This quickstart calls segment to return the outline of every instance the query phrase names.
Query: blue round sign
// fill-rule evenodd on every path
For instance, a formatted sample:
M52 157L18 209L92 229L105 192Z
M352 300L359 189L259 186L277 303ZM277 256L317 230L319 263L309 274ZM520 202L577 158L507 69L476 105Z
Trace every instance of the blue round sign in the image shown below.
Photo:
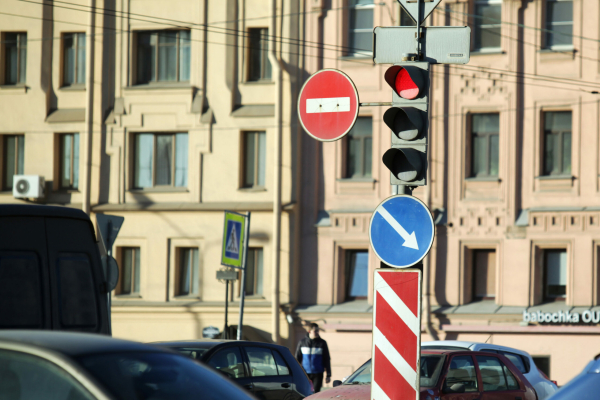
M371 245L376 254L384 263L397 268L406 268L416 264L422 260L429 251L432 245L435 232L432 216L427 206L420 199L406 195L395 195L383 201L375 210L372 216L369 229L369 234Z

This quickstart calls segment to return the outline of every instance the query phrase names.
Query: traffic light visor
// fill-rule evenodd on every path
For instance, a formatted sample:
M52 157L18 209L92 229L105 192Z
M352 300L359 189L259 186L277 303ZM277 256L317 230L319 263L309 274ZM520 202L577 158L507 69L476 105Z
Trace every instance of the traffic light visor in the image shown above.
M396 65L391 67L386 71L385 78L386 82L390 85L399 96L410 101L416 99L419 95L424 82L422 75L422 71L418 68L411 66L402 66Z

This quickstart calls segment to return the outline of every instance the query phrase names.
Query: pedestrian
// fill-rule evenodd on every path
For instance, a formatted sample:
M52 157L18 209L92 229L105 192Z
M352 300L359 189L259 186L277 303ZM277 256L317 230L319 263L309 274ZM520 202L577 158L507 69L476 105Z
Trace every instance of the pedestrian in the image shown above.
M320 391L323 384L324 371L326 373L326 384L331 381L330 355L326 341L319 336L319 326L315 323L311 323L309 332L298 344L296 352L296 358L302 366L313 384L315 393Z

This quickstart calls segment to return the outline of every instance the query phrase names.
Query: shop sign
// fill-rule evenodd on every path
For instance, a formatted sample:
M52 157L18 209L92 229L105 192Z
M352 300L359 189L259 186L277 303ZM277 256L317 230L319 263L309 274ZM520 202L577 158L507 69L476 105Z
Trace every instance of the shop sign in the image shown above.
M529 313L523 310L523 321L526 322L550 323L561 324L578 323L582 322L588 324L595 324L600 323L600 311L585 310L582 313L565 311L560 311L551 313L539 311Z

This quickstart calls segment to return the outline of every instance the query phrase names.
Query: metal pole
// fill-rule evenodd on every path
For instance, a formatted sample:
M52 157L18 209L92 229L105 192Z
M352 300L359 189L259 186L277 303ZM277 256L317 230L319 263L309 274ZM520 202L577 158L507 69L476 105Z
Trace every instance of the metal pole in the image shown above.
M237 340L242 340L243 314L244 310L245 294L246 275L247 261L248 246L249 240L250 220L251 212L248 212L246 218L246 223L244 235L244 251L242 261L241 291L240 298L240 303L239 320L237 334Z
M224 339L228 339L228 307L229 287L229 280L226 280L226 288L225 307L225 320L224 335Z
M420 54L421 54L420 44L421 20L422 12L421 14L422 0L417 0L417 5L418 5L417 9L416 28L416 44L415 42L416 48L417 60L421 60Z
M108 326L109 334L112 335L111 311L111 296L112 290L109 290L107 294L107 302L108 322ZM111 269L109 266L109 257L112 257L112 245L111 243L108 249L107 248L106 270L107 283L111 283ZM111 233L113 228L112 223L109 219L107 226L107 232L109 232L107 240L110 238L110 231Z

